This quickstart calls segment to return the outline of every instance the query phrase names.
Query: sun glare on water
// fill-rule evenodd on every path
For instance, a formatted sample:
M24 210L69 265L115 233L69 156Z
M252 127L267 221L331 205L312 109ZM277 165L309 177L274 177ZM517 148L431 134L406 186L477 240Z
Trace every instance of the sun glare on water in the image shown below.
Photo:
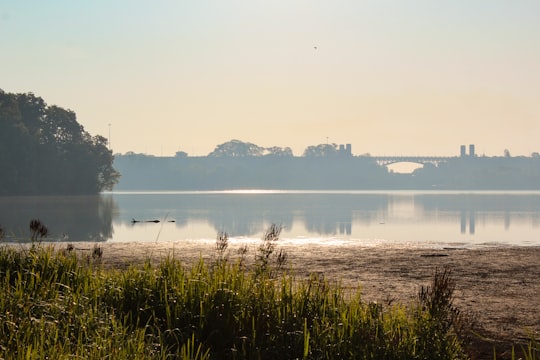
M286 193L286 191L280 190L275 190L255 189L238 189L236 190L227 190L219 191L219 193L226 194L273 194Z

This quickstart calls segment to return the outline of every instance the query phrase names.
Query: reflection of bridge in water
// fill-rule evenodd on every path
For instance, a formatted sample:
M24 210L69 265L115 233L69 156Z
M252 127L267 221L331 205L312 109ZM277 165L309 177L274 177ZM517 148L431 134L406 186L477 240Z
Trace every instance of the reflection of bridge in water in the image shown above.
M379 165L384 166L391 165L391 164L408 162L411 163L416 163L424 165L428 163L437 166L441 163L443 163L455 158L457 157L447 157L425 156L371 156Z

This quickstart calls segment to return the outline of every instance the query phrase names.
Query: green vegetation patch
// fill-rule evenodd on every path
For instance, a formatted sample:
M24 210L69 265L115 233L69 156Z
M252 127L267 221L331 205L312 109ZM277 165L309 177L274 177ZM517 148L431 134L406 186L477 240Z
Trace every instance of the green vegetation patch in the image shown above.
M299 359L340 359L347 358L392 359L456 359L465 357L458 337L452 325L452 317L448 302L437 303L428 291L423 300L414 305L384 307L380 304L363 302L359 293L348 299L338 285L331 285L318 276L303 282L295 281L294 277L270 268L265 261L248 271L241 263L231 263L223 258L212 264L205 264L202 260L188 268L172 258L166 258L159 265L145 264L121 271L102 268L95 258L79 259L72 250L56 251L51 248L35 245L27 249L8 247L0 247L0 279L3 289L0 295L0 359L40 358L45 353L51 358L108 358L257 359L262 358Z

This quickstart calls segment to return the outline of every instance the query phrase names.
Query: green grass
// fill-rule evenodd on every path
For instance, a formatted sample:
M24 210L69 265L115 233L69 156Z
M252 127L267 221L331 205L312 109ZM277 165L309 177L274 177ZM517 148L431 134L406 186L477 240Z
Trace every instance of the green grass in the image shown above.
M56 251L49 247L36 245L26 249L6 246L0 248L0 282L3 290L0 294L0 359L61 359L83 358L88 359L371 359L459 359L466 358L457 326L461 317L451 302L452 283L449 271L436 272L433 284L423 290L417 302L411 304L386 306L362 301L360 293L346 297L340 286L331 284L318 276L306 281L298 281L283 270L278 271L267 261L250 269L221 257L214 263L208 264L201 261L187 266L169 257L154 265L149 262L120 271L103 267L96 258L78 258L73 251ZM532 349L530 359L537 359Z

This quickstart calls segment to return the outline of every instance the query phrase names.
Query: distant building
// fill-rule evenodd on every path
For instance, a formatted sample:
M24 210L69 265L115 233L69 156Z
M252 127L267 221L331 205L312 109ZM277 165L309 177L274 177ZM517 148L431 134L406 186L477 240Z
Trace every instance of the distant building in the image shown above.
M352 148L351 144L340 144L339 147L339 155L344 156L352 156Z
M470 144L469 147L469 152L468 156L471 157L475 157L475 146L474 144ZM461 145L460 150L460 157L465 157L467 156L466 151L466 147L465 145Z
M470 157L474 157L475 155L475 146L474 144L470 144L469 147L469 155Z

